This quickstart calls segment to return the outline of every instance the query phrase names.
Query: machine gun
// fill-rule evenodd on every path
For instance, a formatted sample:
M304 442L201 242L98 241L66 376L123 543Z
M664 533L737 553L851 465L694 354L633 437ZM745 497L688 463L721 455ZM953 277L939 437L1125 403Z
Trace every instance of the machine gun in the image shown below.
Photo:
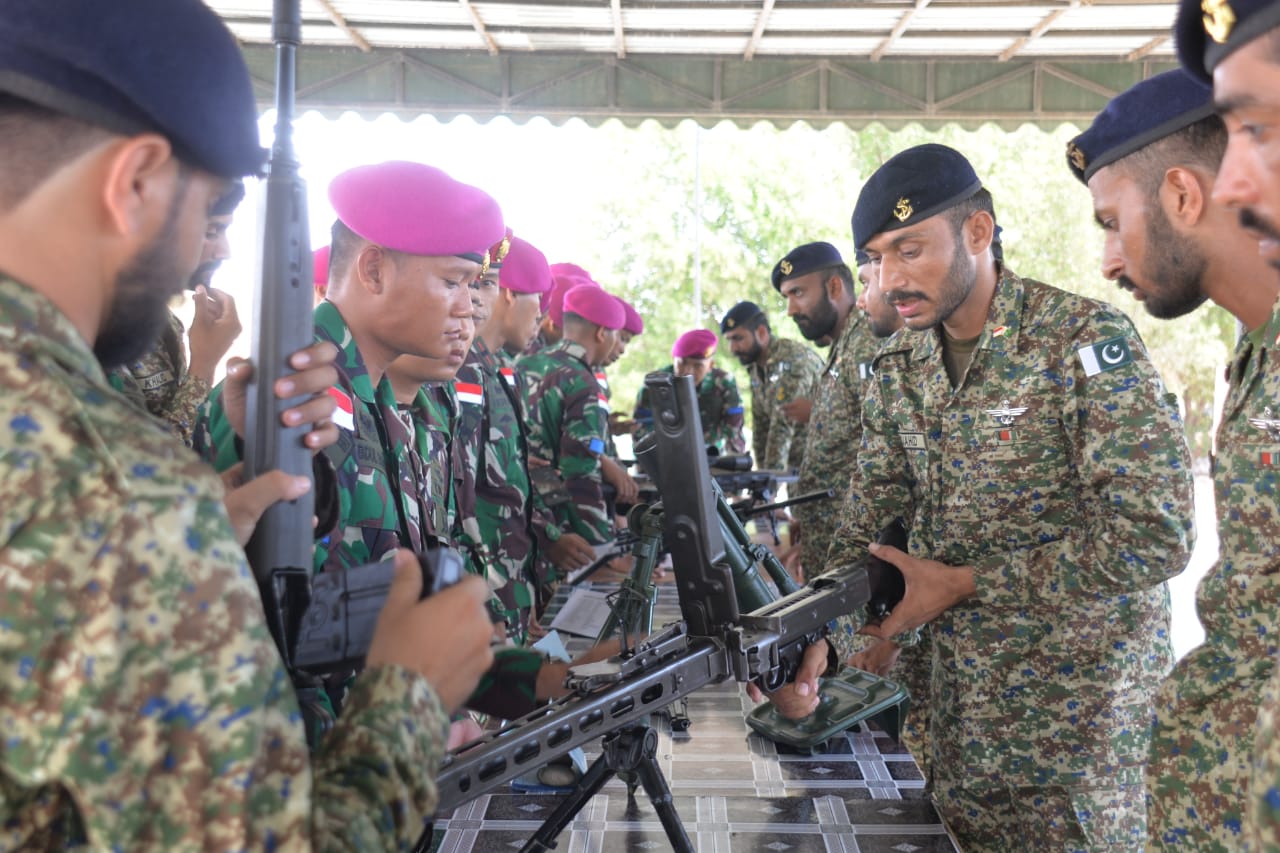
M467 745L445 759L437 780L441 814L603 735L603 753L524 849L549 850L559 832L615 772L634 773L644 786L676 851L692 851L656 761L656 733L641 722L649 715L705 686L729 680L757 683L766 690L776 690L794 677L806 647L824 636L832 620L861 608L871 596L865 559L829 571L788 595L749 610L741 607L731 555L735 536L726 541L717 504L717 493L702 450L702 431L692 381L659 371L646 377L646 386L655 405L655 479L663 497L661 536L672 556L682 618L611 660L573 667L566 682L571 694Z

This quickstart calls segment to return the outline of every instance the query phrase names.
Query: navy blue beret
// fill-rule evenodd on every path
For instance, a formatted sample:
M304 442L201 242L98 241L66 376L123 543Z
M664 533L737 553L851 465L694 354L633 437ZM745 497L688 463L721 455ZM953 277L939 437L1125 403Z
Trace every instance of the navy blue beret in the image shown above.
M855 262L858 267L860 267L870 263L870 257L864 250L858 249L855 252Z
M852 227L855 246L861 250L877 234L900 229L918 223L969 199L982 188L982 184L967 159L957 151L944 145L929 143L902 151L885 162L862 187L852 217Z
M1275 0L1181 0L1174 30L1178 56L1183 68L1193 75L1207 82L1211 82L1214 68L1231 53L1271 29L1280 26L1280 3Z
M256 106L250 78L236 41L218 16L200 0L130 0L126 3L77 0L0 0L0 91L122 135L155 132L167 137L182 161L222 177L231 178L260 173L266 158L258 139Z
M748 301L742 301L733 306L724 316L720 324L722 333L729 331L764 317L764 312L756 303Z
M782 281L803 276L819 270L846 265L837 248L828 242L812 242L795 248L776 264L771 273L772 286L780 293Z
M1212 91L1205 83L1179 68L1140 82L1112 99L1086 130L1067 144L1067 162L1073 174L1084 184L1101 168L1213 114Z

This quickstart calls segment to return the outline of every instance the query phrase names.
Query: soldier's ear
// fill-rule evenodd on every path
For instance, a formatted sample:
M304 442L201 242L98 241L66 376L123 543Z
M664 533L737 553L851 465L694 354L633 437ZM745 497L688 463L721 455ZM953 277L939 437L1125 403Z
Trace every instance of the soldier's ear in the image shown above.
M388 254L382 247L367 243L360 249L355 261L355 272L358 283L372 294L380 294L384 288L386 267L390 261Z

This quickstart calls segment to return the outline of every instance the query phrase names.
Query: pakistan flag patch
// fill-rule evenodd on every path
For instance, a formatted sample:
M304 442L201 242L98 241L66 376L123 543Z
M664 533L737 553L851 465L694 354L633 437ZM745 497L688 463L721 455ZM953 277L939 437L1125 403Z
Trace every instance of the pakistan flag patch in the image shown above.
M1091 377L1103 372L1112 370L1132 362L1133 358L1128 341L1123 337L1116 337L1077 349L1078 354L1087 377Z

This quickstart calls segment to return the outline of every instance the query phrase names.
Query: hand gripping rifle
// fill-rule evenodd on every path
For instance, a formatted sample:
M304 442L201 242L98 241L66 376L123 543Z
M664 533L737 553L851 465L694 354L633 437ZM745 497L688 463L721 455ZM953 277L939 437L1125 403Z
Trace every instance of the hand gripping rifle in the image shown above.
M274 393L275 381L291 372L288 357L314 342L312 263L305 182L301 179L292 139L297 47L301 44L300 0L274 0L272 37L276 48L275 133L262 204L252 351L254 374L247 393L245 471L247 479L276 468L297 476L312 475L312 453L302 442L311 425L284 427L279 416L302 399L279 400ZM276 503L264 513L245 549L260 590L270 629L299 693L309 736L316 737L327 727L325 707L313 700L318 676L350 670L362 665L378 617L394 576L394 565L388 561L312 577L314 489L294 501ZM461 556L448 549L433 549L418 556L424 575L424 596L463 577Z
M612 774L623 771L636 773L653 803L675 849L692 851L655 760L656 734L638 721L704 686L729 680L752 681L772 691L793 678L806 646L822 637L833 619L861 608L870 597L865 560L836 568L790 594L746 612L740 607L705 454L692 380L660 371L645 377L650 400L654 400L658 486L663 496L662 534L672 556L682 619L611 660L571 668L567 683L572 693L447 756L437 780L441 814L603 735L602 754L525 849L542 851L554 845L554 838Z

